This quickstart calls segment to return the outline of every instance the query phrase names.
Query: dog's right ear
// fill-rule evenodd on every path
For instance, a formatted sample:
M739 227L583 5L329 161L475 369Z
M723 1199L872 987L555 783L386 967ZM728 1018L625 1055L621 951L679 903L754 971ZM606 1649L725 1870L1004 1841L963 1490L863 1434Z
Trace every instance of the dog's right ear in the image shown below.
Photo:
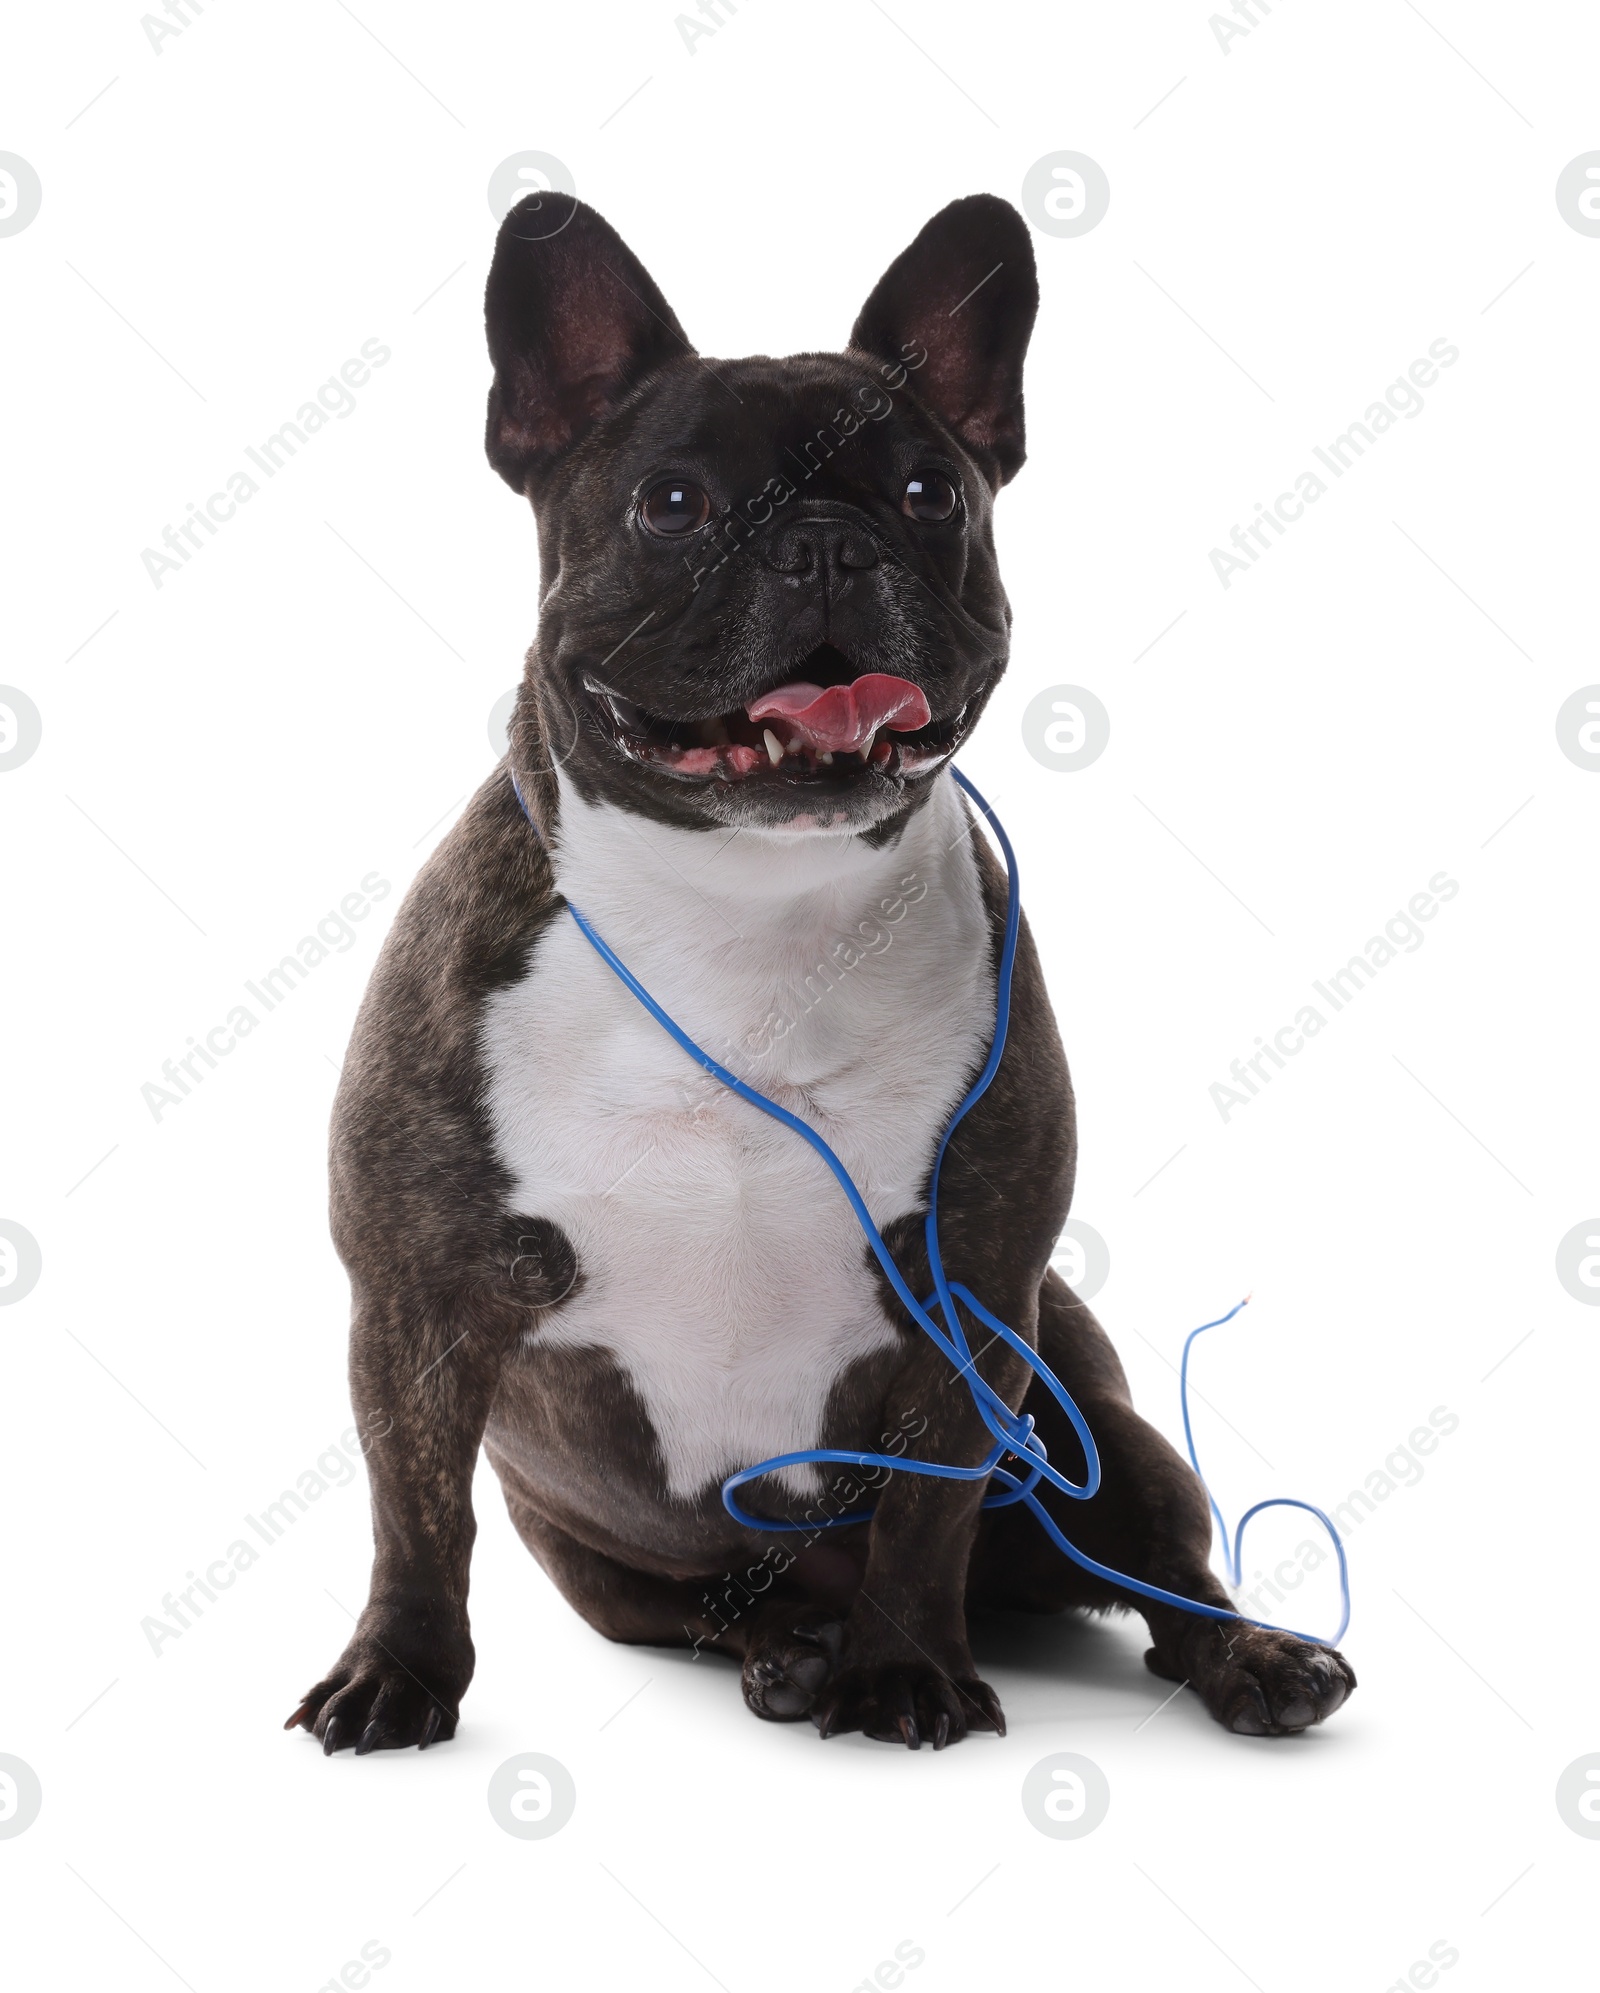
M526 493L547 466L576 443L597 418L654 368L694 351L655 283L609 224L590 207L568 195L545 193L527 197L510 210L501 227L487 284L485 307L488 344L496 375L489 393L486 448L490 463L514 489Z

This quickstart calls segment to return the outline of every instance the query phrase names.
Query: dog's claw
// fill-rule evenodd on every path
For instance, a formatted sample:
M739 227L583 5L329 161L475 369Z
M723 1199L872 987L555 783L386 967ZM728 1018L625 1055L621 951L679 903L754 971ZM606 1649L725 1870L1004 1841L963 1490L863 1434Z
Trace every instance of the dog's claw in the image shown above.
M854 1730L871 1739L917 1750L926 1738L938 1752L978 1729L1004 1730L1004 1720L994 1690L974 1676L959 1676L915 1663L892 1663L879 1667L865 1665L845 1670L812 1712L812 1720L823 1737Z
M794 1630L796 1636L818 1645L825 1653L830 1666L837 1666L842 1654L844 1635L843 1623L836 1618L824 1617L807 1626L797 1626Z
M430 1634L435 1651L426 1657L417 1651L423 1643L412 1626L385 1628L390 1638L354 1641L333 1671L306 1693L285 1728L304 1727L328 1756L349 1749L357 1757L424 1744L455 1734L457 1701L471 1675L471 1648L464 1631L454 1655L435 1629ZM397 1653L411 1649L404 1661Z
M969 1726L990 1728L1000 1737L1006 1736L1006 1721L997 1694L988 1684L979 1680L970 1680L959 1685L963 1696L976 1712L976 1717L969 1717Z

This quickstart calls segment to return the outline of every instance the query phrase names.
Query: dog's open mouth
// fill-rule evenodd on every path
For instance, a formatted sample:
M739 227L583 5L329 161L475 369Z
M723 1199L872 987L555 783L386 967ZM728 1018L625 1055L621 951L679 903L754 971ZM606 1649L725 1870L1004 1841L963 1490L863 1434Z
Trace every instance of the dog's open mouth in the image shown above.
M869 770L889 778L925 775L949 757L958 746L971 702L946 719L934 721L925 693L907 678L871 672L844 683L820 684L805 675L773 688L744 707L704 720L673 722L589 679L586 683L595 708L618 749L633 760L680 779L844 785Z

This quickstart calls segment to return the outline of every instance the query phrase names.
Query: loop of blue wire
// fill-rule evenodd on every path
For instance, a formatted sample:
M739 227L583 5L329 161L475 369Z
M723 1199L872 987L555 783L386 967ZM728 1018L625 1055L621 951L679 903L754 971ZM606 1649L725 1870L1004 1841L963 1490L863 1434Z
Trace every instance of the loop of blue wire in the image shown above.
M585 938L636 999L698 1065L731 1091L802 1137L827 1165L848 1200L870 1248L907 1313L960 1374L995 1445L981 1462L971 1468L876 1453L813 1448L772 1456L729 1476L721 1488L723 1504L735 1521L758 1533L809 1532L867 1522L875 1511L871 1505L824 1521L783 1522L750 1515L734 1498L734 1491L772 1472L800 1465L839 1464L967 1482L996 1481L1005 1489L983 1501L985 1510L1025 1504L1059 1550L1091 1575L1138 1596L1217 1622L1245 1622L1316 1643L1336 1645L1350 1624L1350 1600L1345 1550L1331 1518L1311 1504L1279 1497L1254 1504L1231 1536L1197 1458L1187 1402L1190 1348L1199 1335L1232 1319L1245 1304L1190 1332L1181 1357L1180 1392L1186 1445L1221 1538L1229 1585L1238 1590L1244 1527L1262 1510L1278 1506L1300 1507L1319 1518L1337 1553L1342 1607L1339 1627L1329 1641L1164 1589L1103 1565L1069 1541L1034 1491L1041 1480L1073 1500L1090 1500L1102 1483L1098 1450L1083 1414L1041 1355L987 1309L963 1284L947 1279L938 1239L938 1191L943 1161L956 1128L989 1087L999 1067L1008 1031L1013 972L1020 922L1019 872L1012 846L996 814L970 781L952 767L953 777L995 832L1007 866L1008 902L997 984L996 1024L990 1051L980 1074L950 1118L933 1161L924 1234L935 1293L919 1302L900 1272L844 1163L818 1132L710 1057L662 1008L569 899L566 907ZM963 1306L1019 1356L1060 1405L1079 1441L1086 1463L1085 1480L1075 1484L1051 1464L1032 1415L1015 1413L978 1374L957 1304ZM527 821L539 831L513 773L512 785ZM1026 1471L1014 1474L999 1463L1012 1456ZM930 1313L935 1301L945 1321L942 1329Z

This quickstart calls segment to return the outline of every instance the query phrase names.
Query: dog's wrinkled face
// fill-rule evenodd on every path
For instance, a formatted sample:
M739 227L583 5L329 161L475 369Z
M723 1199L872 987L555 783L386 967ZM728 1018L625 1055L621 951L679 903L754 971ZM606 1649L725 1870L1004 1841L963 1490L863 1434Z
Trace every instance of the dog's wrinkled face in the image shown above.
M944 209L887 272L859 317L847 353L709 363L695 354L649 276L599 215L564 196L522 202L503 224L487 291L489 344L496 367L486 439L491 463L535 504L543 568L540 626L513 733L513 762L560 767L582 794L688 827L723 825L786 833L866 831L904 816L969 731L1005 666L1010 619L991 540L992 495L1023 461L1021 366L1038 298L1027 228L1007 203L981 195Z

